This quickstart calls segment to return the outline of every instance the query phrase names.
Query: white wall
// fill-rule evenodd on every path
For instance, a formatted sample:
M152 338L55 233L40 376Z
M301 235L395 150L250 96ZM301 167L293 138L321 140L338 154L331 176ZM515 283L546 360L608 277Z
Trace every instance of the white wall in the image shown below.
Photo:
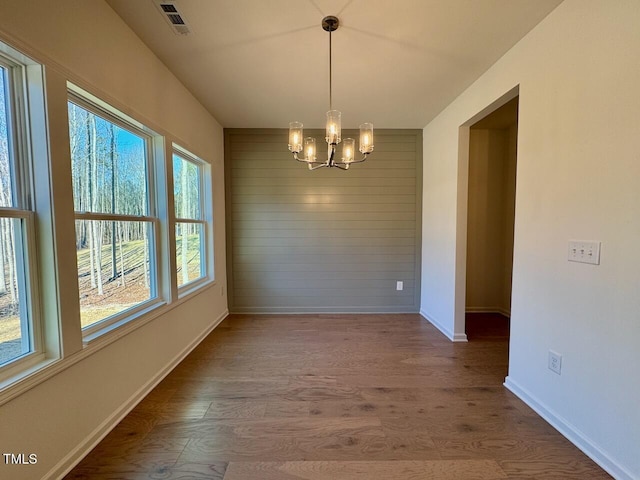
M506 385L529 403L618 478L640 478L640 408L640 312L640 99L640 3L636 0L566 0L424 129L424 161L422 299L421 311L451 337L462 336L464 324L460 319L459 296L464 296L464 255L460 255L466 206L465 154L459 154L459 143L467 149L463 125L497 99L519 85L519 125L510 363ZM568 239L602 240L601 266L593 266L566 261ZM563 355L561 377L547 369L547 356L550 349Z
M79 324L76 306L62 305L62 329L70 333L64 345L65 359L59 364L69 367L0 406L0 453L36 453L39 463L29 466L7 466L0 462L0 477L16 479L56 478L83 455L144 392L227 313L225 260L223 142L222 128L102 0L67 0L60 2L45 0L3 0L0 4L0 39L12 45L45 65L54 198L56 205L56 241L74 244L72 199L70 195L68 134L66 111L66 80L75 83L164 135L168 144L176 142L212 164L214 201L215 284L172 308L164 307L163 314L102 348L83 347L80 337L73 333ZM63 281L76 275L74 258L62 258L59 267L61 297L69 298L78 295L72 282Z

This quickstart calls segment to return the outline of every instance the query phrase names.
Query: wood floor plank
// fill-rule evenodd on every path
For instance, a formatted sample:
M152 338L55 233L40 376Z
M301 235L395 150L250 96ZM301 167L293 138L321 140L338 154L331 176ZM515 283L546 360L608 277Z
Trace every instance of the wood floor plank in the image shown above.
M486 326L467 320L469 343L453 343L417 314L356 315L230 315L127 416L66 478L78 480L201 480L376 480L447 479L574 480L611 478L502 385L508 369L508 322L503 318L484 314L478 317Z
M480 386L495 385L496 381L495 375L469 374L456 372L451 369L441 367L427 372L421 375L408 375L401 372L394 375L384 375L379 372L375 375L365 373L357 375L352 374L342 375L339 380L341 384L349 385L357 387L370 387L407 388L412 386L427 387Z
M607 479L612 478L601 470L595 463L579 458L570 458L565 455L551 455L545 455L544 460L507 460L499 461L501 468L508 474L510 478L526 477L540 479L560 478L565 479L587 479L592 480Z
M227 462L210 462L205 464L185 463L178 463L166 467L157 475L150 475L147 480L223 480L227 467Z
M411 460L440 459L441 457L431 438L427 435L420 434L399 436L383 435L350 435L312 437L308 436L300 437L288 436L252 438L233 436L221 436L191 439L179 458L179 461L201 463L213 460L240 461L285 461L289 460L300 461L310 460L321 461L347 461L355 458L368 461L383 460Z
M563 457L570 459L585 459L589 464L590 460L585 458L578 449L567 440L559 440L556 435L528 437L516 436L509 434L492 434L494 435L478 436L473 439L450 435L446 437L433 436L434 441L443 458L449 459L460 458L494 458L499 461L504 460L522 461L531 462L546 461L554 456L559 460Z
M251 399L247 400L231 399L215 399L209 406L208 410L204 413L204 418L217 418L221 419L228 418L261 418L265 416L267 407L267 403L261 400L255 400Z
M450 480L460 480L507 479L506 475L495 461L489 460L469 460L457 461L438 460L434 461L395 461L387 462L375 461L367 462L357 461L329 462L230 462L224 480L351 480L422 480L427 479Z
M282 417L305 417L310 416L310 409L313 402L305 401L287 401L280 399L276 399L268 402L266 406L265 417L275 418Z

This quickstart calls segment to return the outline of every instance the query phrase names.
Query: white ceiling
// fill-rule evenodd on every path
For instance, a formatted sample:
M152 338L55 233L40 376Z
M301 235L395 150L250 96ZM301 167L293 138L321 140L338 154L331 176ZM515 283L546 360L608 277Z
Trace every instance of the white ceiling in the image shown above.
M333 35L333 106L342 112L343 128L353 128L368 120L377 128L422 128L562 1L559 0L174 0L192 31L187 36L175 35L152 0L106 0L112 7L224 127L287 128L290 121L301 121L308 127L322 128L328 106L328 34L319 26L325 15L337 15L342 25Z

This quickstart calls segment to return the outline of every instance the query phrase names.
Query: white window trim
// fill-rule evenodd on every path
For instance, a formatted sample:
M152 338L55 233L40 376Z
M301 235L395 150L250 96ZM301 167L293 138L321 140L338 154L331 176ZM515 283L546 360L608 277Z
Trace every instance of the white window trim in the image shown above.
M178 286L178 298L182 298L195 292L207 285L212 284L215 280L212 264L213 252L211 229L212 220L211 219L213 206L209 200L211 197L211 168L209 164L180 146L174 143L172 146L172 154L177 156L185 161L190 162L197 166L199 173L199 206L200 218L196 219L176 217L174 208L173 216L174 230L174 238L175 236L175 226L179 223L189 223L202 225L202 233L203 237L200 254L201 258L201 265L204 269L201 276L195 279ZM177 285L177 268L172 274ZM171 162L173 176L173 159ZM176 241L177 236L174 240L174 246Z
M38 297L35 238L35 229L34 224L35 212L13 208L0 208L0 218L18 219L22 220L21 245L20 249L27 261L23 261L24 268L16 272L19 291L25 297L21 302L21 307L25 307L27 311L20 314L21 324L26 323L26 333L21 325L21 334L27 335L30 351L20 355L0 366L0 383L6 379L14 376L22 371L30 368L44 360L41 317L38 302L33 301Z
M147 179L147 215L116 214L93 212L74 212L74 220L113 221L134 221L151 223L152 229L149 248L150 267L150 298L127 309L82 328L83 342L85 346L100 339L104 336L129 323L140 319L165 304L163 282L161 226L162 220L158 213L160 209L158 203L167 199L159 199L157 183L159 179L156 164L157 153L156 142L162 137L149 128L86 91L68 82L68 101L108 121L121 128L142 138L145 143L145 163Z
M42 318L39 306L38 277L38 262L36 244L35 214L32 197L34 193L33 174L33 158L31 150L30 122L27 113L29 102L27 95L27 63L35 63L0 41L0 65L7 71L8 85L5 101L8 105L7 116L7 128L9 161L13 162L12 191L12 207L0 207L0 218L20 219L22 227L19 233L20 245L14 245L17 261L23 267L16 270L18 290L23 298L19 301L22 342L28 342L29 351L10 360L0 366L0 387L22 377L28 371L41 364L45 358ZM40 76L43 70L39 67Z

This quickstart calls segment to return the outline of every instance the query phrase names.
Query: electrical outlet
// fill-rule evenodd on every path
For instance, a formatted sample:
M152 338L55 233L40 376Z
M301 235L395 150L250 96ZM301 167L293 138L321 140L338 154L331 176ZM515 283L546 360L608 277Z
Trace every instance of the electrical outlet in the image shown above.
M548 368L556 374L561 375L562 355L559 354L550 350L548 356Z
M596 265L600 265L600 242L586 241L569 241L568 256L568 260L574 262L584 263Z
M397 281L396 286L396 290L398 291L402 291L403 289L403 281Z

